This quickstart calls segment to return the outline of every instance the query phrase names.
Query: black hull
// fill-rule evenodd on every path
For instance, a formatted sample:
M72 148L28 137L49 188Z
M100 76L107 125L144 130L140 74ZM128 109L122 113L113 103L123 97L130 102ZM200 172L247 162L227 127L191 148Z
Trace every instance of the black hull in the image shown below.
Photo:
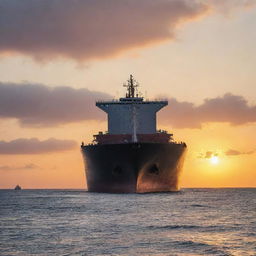
M128 143L126 144L118 144L92 145L82 146L82 151L85 164L85 169L88 191L94 192L125 193L138 193L153 192L176 191L178 190L178 182L183 163L186 146L185 144L164 143Z

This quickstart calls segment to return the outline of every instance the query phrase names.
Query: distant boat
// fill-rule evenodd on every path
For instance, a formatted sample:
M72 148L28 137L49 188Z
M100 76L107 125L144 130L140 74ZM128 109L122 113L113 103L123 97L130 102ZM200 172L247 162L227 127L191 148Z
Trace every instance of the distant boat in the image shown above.
M21 187L18 185L17 184L14 190L21 190Z

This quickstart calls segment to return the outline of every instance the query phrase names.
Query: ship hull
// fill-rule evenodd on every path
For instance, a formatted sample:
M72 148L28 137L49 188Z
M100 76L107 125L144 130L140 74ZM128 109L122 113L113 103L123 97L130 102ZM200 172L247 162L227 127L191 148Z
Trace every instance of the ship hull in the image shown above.
M180 144L172 143L129 143L125 144L116 144L94 145L81 146L85 165L85 171L88 191L94 192L117 193L140 193L153 192L176 191L179 189L178 184L180 175L182 168L186 146L184 143Z

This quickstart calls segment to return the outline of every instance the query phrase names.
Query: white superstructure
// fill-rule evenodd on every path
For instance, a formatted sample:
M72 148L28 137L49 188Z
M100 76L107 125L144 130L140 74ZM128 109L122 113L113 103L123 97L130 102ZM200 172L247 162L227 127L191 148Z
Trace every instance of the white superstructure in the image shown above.
M143 97L138 97L138 94L135 95L135 89L137 86L131 74L126 86L128 91L125 98L120 98L119 101L104 101L102 102L98 101L95 105L107 113L108 117L108 134L134 134L134 132L137 134L152 134L157 132L156 123L156 113L162 108L169 103L166 101L144 101Z

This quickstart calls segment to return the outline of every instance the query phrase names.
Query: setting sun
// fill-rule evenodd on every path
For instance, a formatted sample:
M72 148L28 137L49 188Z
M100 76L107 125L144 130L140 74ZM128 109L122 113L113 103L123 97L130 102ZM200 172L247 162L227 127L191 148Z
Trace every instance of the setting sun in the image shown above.
M217 156L212 156L210 159L211 164L214 164L215 165L219 163L219 157Z

